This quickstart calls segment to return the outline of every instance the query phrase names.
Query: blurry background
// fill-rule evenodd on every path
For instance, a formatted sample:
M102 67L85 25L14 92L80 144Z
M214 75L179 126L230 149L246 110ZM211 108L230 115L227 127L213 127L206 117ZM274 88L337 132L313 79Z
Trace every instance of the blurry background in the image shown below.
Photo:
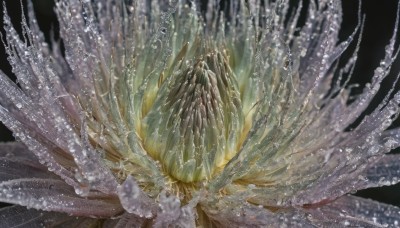
M351 83L358 83L362 85L368 82L372 76L374 69L378 66L380 61L384 55L384 48L392 35L396 16L397 4L397 0L385 0L383 1L373 0L362 1L362 14L366 16L360 50L358 54L358 61ZM55 38L58 39L58 26L56 17L53 11L54 4L53 0L33 0L33 2L39 24L47 39L50 39L50 31L53 31ZM394 205L400 206L400 184L394 186L358 191L358 195ZM358 9L360 2L357 0L343 0L343 21L341 34L340 35L342 40L352 33L357 24ZM7 9L16 28L20 31L21 11L20 1L14 0L5 0ZM398 59L393 67L391 75L385 80L381 90L380 97L375 98L375 104L382 99L382 95L393 86L394 80L400 70L400 62ZM7 61L7 57L5 54L4 47L0 44L0 69L12 77L11 69ZM12 134L0 123L0 142L9 141L13 140ZM297 4L298 0L290 0L293 5ZM400 126L400 119L395 122L395 126ZM229 4L229 1L222 1L222 4ZM304 8L306 8L308 1L304 1ZM367 113L374 107L373 103ZM1 11L1 23L2 21L2 9ZM351 54L350 50L346 55ZM23 0L23 5L27 2ZM4 33L3 28L0 32ZM398 89L400 85L396 85Z

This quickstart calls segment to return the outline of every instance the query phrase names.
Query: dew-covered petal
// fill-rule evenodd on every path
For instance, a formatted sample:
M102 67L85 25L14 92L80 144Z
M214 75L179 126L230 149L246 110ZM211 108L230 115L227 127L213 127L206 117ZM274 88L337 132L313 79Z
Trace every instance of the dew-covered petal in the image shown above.
M69 219L67 214L50 212L44 212L39 210L33 209L28 209L24 207L20 206L11 206L0 209L0 227L40 227L52 225L60 221L64 221Z
M147 43L148 39L142 40L134 34L147 34L149 25L142 20L142 16L147 17L141 14L145 7L141 8L145 3L137 3L115 2L111 4L93 4L89 2L66 1L56 3L56 12L60 25L60 35L65 46L65 58L60 61L61 67L66 67L71 75L64 78L68 93L77 98L87 125L83 127L82 135L86 135L89 140L101 149L101 153L107 154L110 161L108 165L117 163L125 159L134 167L129 171L139 183L144 183L154 182L154 185L162 185L162 176L153 160L144 151L135 128L140 124L141 120L136 118L141 109L132 106L140 100L134 97L143 77L148 75L136 74L132 59L136 55L131 52L143 49L142 43ZM90 178L94 177L97 181L96 185L103 183L106 178L109 183L102 186L111 189L109 193L113 192L117 186L105 169L100 170L101 165L98 161L83 165L93 168L99 167ZM156 56L153 52L159 52L152 50L154 58L141 57L137 63L149 70L160 56ZM92 152L88 150L88 159L81 159L85 161L91 161L99 151ZM107 16L98 17L99 12ZM130 16L124 17L120 16L127 14ZM129 9L129 13L124 11ZM154 9L159 7L155 5Z
M154 227L159 228L172 226L176 226L186 228L190 228L195 227L195 217L196 219L195 213L196 213L193 207L195 206L190 203L186 205L181 207L181 203L179 199L175 196L171 195L167 196L165 192L162 192L160 196L160 209L154 221Z
M381 144L382 144L389 148L394 149L399 147L400 145L400 128L395 128L393 129L387 130L382 133L379 140Z
M72 215L79 216L105 217L114 215L120 212L121 208L115 198L108 198L104 196L98 199L87 199L77 196L73 188L69 186L60 180L50 179L29 178L27 179L19 179L1 182L0 185L0 201L13 204L16 204L46 211L64 212Z
M53 178L56 176L54 174L48 171L46 167L40 164L34 154L29 151L22 143L14 142L10 142L8 143L0 143L0 182L14 179L25 178Z
M102 224L103 221L99 219L85 217L81 217L69 216L69 220L64 221L63 223L57 224L56 225L57 228L73 228L71 227L78 228L98 227Z
M310 214L310 220L316 225L320 227L330 227L334 226L345 227L347 226L352 227L398 227L400 222L400 209L397 207L381 203L371 200L353 196L344 196L323 206L312 209L306 209L305 212Z
M209 200L201 202L201 208L211 221L211 223L217 227L313 227L312 223L307 218L306 214L299 210L292 208L287 208L285 209L272 211L260 206L253 205L238 199L226 197L217 201Z
M0 182L14 179L25 178L54 178L54 174L48 171L44 166L33 163L28 162L24 159L0 158Z
M136 182L132 176L128 176L124 183L117 188L119 198L122 206L127 212L132 213L138 216L143 217L149 218L153 217L157 209L157 205L154 200L153 200L147 196Z
M15 206L10 206L0 209L0 227L15 228L41 228L46 227L69 228L73 227L76 228L85 228L93 226L99 223L99 220L91 218L79 217L72 216L65 213L51 212L44 211L33 209L28 209L25 207L14 205Z
M70 170L80 169L82 178L77 181L85 182L89 182L91 188L103 191L104 193L115 194L115 189L117 185L116 181L110 170L106 168L98 153L94 150L88 142L84 142L74 137L75 133L73 133L70 139L72 140L71 144L65 145L67 148L64 148L71 154L63 154L66 152L52 143L54 142L39 136L40 134L36 129L32 129L17 120L8 110L1 106L0 107L0 120L17 135L20 140L26 144L29 149L37 156L39 161L47 166L52 171L64 179L67 183L76 188L79 188L77 182L75 173L71 172ZM65 133L65 131L73 132L73 130L69 127L65 128L60 126L60 131Z
M19 158L23 158L32 162L40 164L39 163L37 159L37 158L23 143L19 142L4 142L0 143L0 157L4 157L13 158L17 157Z
M52 153L53 145L51 144L48 145L41 141L30 136L33 132L14 118L11 117L9 112L0 105L0 120L9 128L14 131L14 134L18 135L18 137L23 139L24 143L26 144L30 151L36 155L40 163L46 165L48 169L58 175L66 181L70 185L76 187L78 186L73 173L61 164L58 162L63 160L61 155L59 158L58 154Z
M245 202L240 202L223 199L213 203L212 201L202 202L201 207L216 227L242 227L246 226L259 227L343 227L347 226L352 227L397 227L400 219L400 209L394 206L388 205L367 199L351 196L344 196L336 200L313 205L307 205L303 207L293 208L270 208L273 210L259 206L252 205Z
M119 218L114 219L110 219L106 220L103 224L103 228L140 228L145 223L146 219L133 214L127 213L122 214Z
M392 185L397 184L400 180L400 154L390 154L382 157L376 162L369 164L363 172L363 176L367 179L363 183L359 188L360 189L364 188L379 187L387 185Z
M91 184L91 188L102 191L106 193L115 193L117 183L110 172L101 159L98 152L93 149L90 144L79 136L80 131L76 125L80 120L77 110L77 104L67 92L61 82L60 75L58 75L51 62L48 53L44 57L39 43L40 35L37 39L28 26L25 20L22 23L24 35L31 39L32 46L28 46L27 42L22 41L13 27L6 11L4 17L6 29L6 50L9 57L12 68L18 79L24 83L21 89L0 71L0 101L3 110L0 120L16 134L20 134L26 137L30 137L39 138L47 144L51 144L58 149L58 153L61 153L63 157L74 157L70 161L75 163L84 178ZM15 124L21 124L29 128L29 133L16 129ZM19 137L26 145L31 146L25 138ZM31 26L36 27L33 17L31 20ZM36 87L38 89L29 90Z
M348 193L367 188L384 186L385 185L393 185L400 182L400 156L395 154L391 155L382 155L378 157L373 157L366 160L360 160L365 164L343 167L342 169L334 170L331 175L321 178L316 182L309 185L308 188L295 194L291 200L292 204L299 205L317 203L321 201L327 200L329 201Z

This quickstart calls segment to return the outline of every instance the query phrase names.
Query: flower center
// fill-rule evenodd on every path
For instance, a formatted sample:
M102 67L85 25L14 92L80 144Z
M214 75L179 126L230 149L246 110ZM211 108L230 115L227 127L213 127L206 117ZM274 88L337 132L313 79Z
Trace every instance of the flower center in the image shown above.
M171 75L169 80L166 80L165 88L161 87L154 104L144 120L143 128L145 133L144 142L145 148L151 156L160 161L164 169L170 176L183 182L192 182L210 178L218 168L223 166L236 154L238 142L242 131L243 117L237 83L233 74L227 62L227 57L219 52L210 52L187 66L181 66L177 73Z

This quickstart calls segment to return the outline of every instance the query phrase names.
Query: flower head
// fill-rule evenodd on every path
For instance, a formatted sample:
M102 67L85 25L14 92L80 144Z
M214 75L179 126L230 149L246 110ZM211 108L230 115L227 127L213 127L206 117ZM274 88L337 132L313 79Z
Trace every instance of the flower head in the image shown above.
M199 226L323 226L338 225L364 226L397 225L400 218L399 208L347 195L359 189L399 183L399 156L385 154L400 145L400 128L387 129L399 114L400 93L392 89L371 114L356 122L378 92L381 82L387 75L397 54L394 35L385 49L386 53L371 81L357 97L350 97L351 87L348 83L357 58L357 50L343 68L337 69L338 59L351 43L359 43L363 23L361 18L353 34L343 41L338 40L341 20L341 6L338 0L310 1L304 26L298 23L302 6L289 10L289 1L233 1L221 10L219 1L209 0L203 12L194 2L170 1L58 0L55 8L60 26L61 46L58 42L46 43L35 19L32 6L28 3L28 16L22 20L23 36L18 35L5 11L5 48L18 83L14 83L4 74L0 72L0 120L12 131L19 142L0 145L0 201L19 205L0 209L1 226L17 226L25 221L16 220L11 216L18 214L26 216L31 224L40 223L46 226L62 225L145 226L165 227L172 226L192 227Z

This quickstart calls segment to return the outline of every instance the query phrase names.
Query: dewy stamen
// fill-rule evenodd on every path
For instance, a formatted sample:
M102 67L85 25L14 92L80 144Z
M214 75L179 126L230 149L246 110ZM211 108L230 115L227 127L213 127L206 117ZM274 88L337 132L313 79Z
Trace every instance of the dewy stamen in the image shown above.
M177 117L173 121L178 121L180 124L181 135L187 137L192 133L194 133L196 137L204 137L205 129L210 127L215 128L222 125L224 120L222 103L219 89L217 76L214 72L210 70L206 62L202 60L196 63L194 67L185 71L179 81L175 84L175 88L172 89L168 97L168 108L174 109L174 113L178 113ZM198 145L200 141L196 139Z

